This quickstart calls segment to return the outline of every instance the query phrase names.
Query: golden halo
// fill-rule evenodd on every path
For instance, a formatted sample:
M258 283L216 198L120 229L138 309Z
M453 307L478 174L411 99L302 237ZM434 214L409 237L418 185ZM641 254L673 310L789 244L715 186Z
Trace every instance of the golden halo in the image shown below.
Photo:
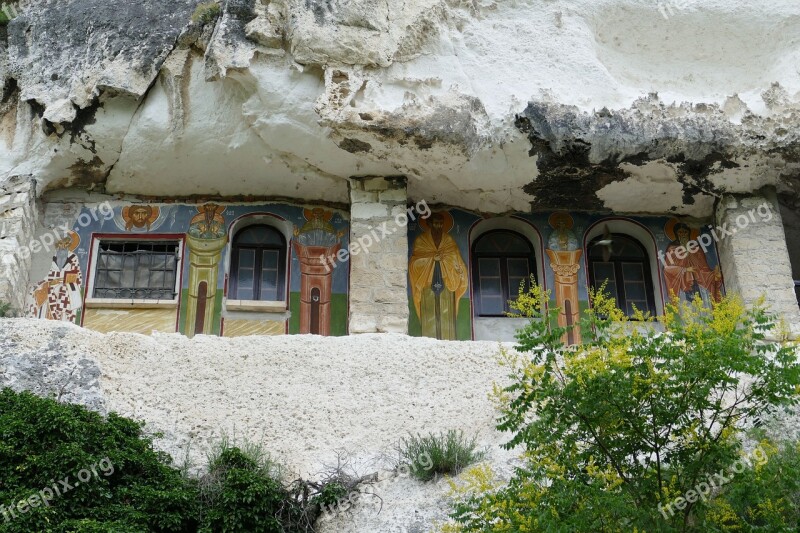
M69 229L60 240L70 239L70 243L68 248L70 252L74 252L80 244L81 240L79 235L75 232Z
M666 224L664 228L665 235L672 241L676 241L677 237L675 233L675 226L682 222L675 218L671 218ZM699 229L690 226L690 240L695 240L699 237L700 233ZM683 224L688 226L688 224L684 223Z
M574 221L572 217L566 212L561 211L553 213L549 218L548 223L552 228L557 229L559 222L564 222L565 229L572 229L574 225Z
M426 231L430 231L428 224L428 220L435 214L441 215L443 219L443 233L449 233L454 225L454 220L451 214L447 211L439 211L431 213L428 217L424 218L420 218L419 223L422 228Z
M331 220L334 214L332 211L326 211L319 208L315 208L323 211L322 219L328 222ZM313 217L313 213L314 209L310 209L306 208L303 211L305 219L309 222Z

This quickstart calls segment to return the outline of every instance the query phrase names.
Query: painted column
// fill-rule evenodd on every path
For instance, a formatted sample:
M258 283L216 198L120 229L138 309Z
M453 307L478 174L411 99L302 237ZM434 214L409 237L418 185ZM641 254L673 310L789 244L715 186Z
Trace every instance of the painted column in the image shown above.
M581 340L580 325L580 314L578 294L578 272L580 268L580 261L582 254L582 250L562 251L547 249L546 252L551 261L550 265L553 270L555 279L555 292L556 304L559 308L558 323L559 327L574 326L572 330L567 333L562 340L567 345L579 344Z
M720 235L718 246L723 276L727 292L739 294L747 304L751 305L764 296L771 311L783 317L793 333L800 336L800 309L795 294L791 266L782 219L774 190L757 195L745 196L724 195L716 208L716 220L718 228L727 232L717 231Z
M35 183L30 177L13 177L0 185L0 303L10 303L11 311L16 314L21 313L24 309L31 267L31 246L37 222Z
M350 256L351 272L349 333L362 333L385 332L408 333L409 302L407 285L408 248L407 225L403 219L406 214L407 195L406 180L402 177L351 178L350 185L351 213L351 230L350 245L353 252Z
M556 212L550 216L548 222L553 230L548 240L546 252L551 261L550 266L554 273L556 306L560 309L557 320L560 327L574 326L572 330L566 333L562 340L566 345L581 344L578 274L583 251L578 247L578 240L573 230L574 220L567 212Z
M331 302L333 273L329 265L325 262L325 258L334 258L341 247L340 243L330 246L322 246L304 245L296 239L293 243L294 250L300 264L301 277L300 300L300 333L330 336Z
M223 250L228 242L223 215L224 207L210 204L198 208L199 213L191 220L186 242L189 253L189 269L188 296L183 331L190 338L197 334L212 334L213 328L219 269Z

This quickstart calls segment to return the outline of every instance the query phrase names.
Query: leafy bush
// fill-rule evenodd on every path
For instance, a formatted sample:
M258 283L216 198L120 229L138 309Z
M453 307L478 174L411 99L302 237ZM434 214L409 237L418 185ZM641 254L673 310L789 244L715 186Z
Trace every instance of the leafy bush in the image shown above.
M11 304L7 302L0 301L0 318L11 317L13 316L13 313L11 309Z
M205 2L198 4L191 17L191 21L196 24L201 24L201 25L215 22L221 13L221 6L215 1L208 2Z
M706 530L710 532L754 531L791 532L800 531L800 442L784 442L777 445L761 434L759 446L765 450L768 460L745 470L732 478L729 484L725 485L719 495L711 501L701 522L707 524Z
M407 438L401 439L398 449L401 464L411 465L411 473L417 478L423 481L428 481L439 475L450 474L454 475L470 464L482 460L486 454L482 451L477 450L476 438L465 438L463 431L450 430L446 433L422 435L411 435Z
M27 393L17 393L5 388L0 393L0 505L4 505L3 532L58 531L189 531L196 528L197 502L195 489L175 470L168 466L169 456L154 451L150 439L144 436L140 424L113 414L105 418L80 406L62 404ZM24 513L18 507L12 512L8 508L37 495L39 504L35 508L23 505ZM78 479L80 471L91 472L90 479L82 484ZM64 479L71 490L59 483Z
M313 525L324 504L332 505L367 479L348 477L341 468L332 470L323 481L285 480L285 470L271 459L261 446L245 442L237 446L224 438L210 454L207 472L198 479L191 479L173 465L170 456L153 450L151 439L143 435L141 424L113 414L105 418L81 406L65 404L4 388L0 393L0 507L0 532L15 533L37 531L60 533L222 532L227 533L272 532L314 532ZM35 502L17 507L22 500Z
M313 531L312 524L306 520L304 511L288 490L284 488L281 479L275 475L273 465L268 459L248 453L237 447L223 449L210 465L203 491L205 501L202 532L247 532L254 531L277 532L288 531Z
M498 428L514 435L505 447L523 446L526 463L505 488L460 498L452 516L464 531L707 531L719 526L720 515L707 498L697 498L696 488L715 473L726 471L743 456L741 429L753 423L761 413L797 403L800 369L796 348L787 343L766 341L777 330L774 319L760 306L747 310L737 298L727 298L708 309L699 302L669 304L660 322L663 330L630 327L610 297L592 293L593 305L582 324L583 345L565 348L561 340L567 329L556 326L557 309L546 310L547 294L534 286L516 306L532 319L518 334L520 357L506 352L501 359L511 369L511 386L494 390L501 413ZM747 516L759 505L739 498L731 488L723 498L734 516ZM786 472L761 469L765 486L781 484Z

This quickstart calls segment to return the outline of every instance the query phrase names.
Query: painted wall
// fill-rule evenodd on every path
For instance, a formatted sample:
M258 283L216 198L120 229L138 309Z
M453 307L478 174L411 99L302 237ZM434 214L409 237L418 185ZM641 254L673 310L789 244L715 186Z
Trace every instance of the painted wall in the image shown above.
M415 263L418 270L434 261L433 256L445 257L457 253L459 257L447 259L453 266L462 263L467 267L466 272L457 274L443 262L444 270L450 270L450 279L445 279L444 295L460 295L454 335L447 337L448 327L444 327L444 338L463 340L513 340L513 327L507 328L497 322L511 319L473 317L472 266L470 260L470 248L476 237L487 229L511 229L524 234L533 245L537 264L537 280L550 292L551 304L563 309L559 320L565 323L575 323L581 312L588 307L588 262L586 251L590 241L607 233L628 235L640 243L647 252L651 267L656 313L662 313L664 304L673 292L683 298L691 297L693 289L707 299L717 298L724 290L720 273L717 247L709 225L685 224L671 217L631 217L559 212L529 214L520 213L507 217L485 217L459 209L440 210L444 222L441 249L430 250L431 227L425 222L409 225L409 282L410 334L416 336L436 336L430 327L423 331L424 321L435 319L435 311L430 305L426 307L419 296L426 286L434 283L433 268L414 276ZM705 245L684 256L678 249L680 237ZM687 287L687 279L698 280L698 286ZM468 290L452 280L459 275ZM571 313L565 314L564 303L569 299ZM445 249L446 243L452 240L456 246Z
M349 225L347 212L279 203L254 205L200 204L115 204L108 212L98 211L98 206L86 206L81 208L66 239L56 239L52 248L41 251L39 255L51 255L50 270L30 291L28 306L28 315L75 322L100 331L132 331L148 333L152 330L232 336L307 332L309 320L303 320L301 315L308 310L302 291L309 279L329 291L329 298L323 293L321 325L329 335L347 335L349 265L346 261L312 275L301 263L316 263L315 253L321 250L349 246ZM131 309L85 305L91 278L96 273L90 270L93 239L133 238L147 240L165 238L182 242L179 305L173 309ZM287 309L266 312L228 311L225 304L230 258L231 232L250 224L266 222L285 234L288 246L287 291ZM202 295L198 301L198 287L202 284Z

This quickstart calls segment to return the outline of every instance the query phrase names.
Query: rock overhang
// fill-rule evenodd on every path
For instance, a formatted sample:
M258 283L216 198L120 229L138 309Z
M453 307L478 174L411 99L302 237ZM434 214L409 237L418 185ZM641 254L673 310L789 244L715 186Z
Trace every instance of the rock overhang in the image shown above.
M667 15L645 0L472 2L421 0L400 5L370 0L319 3L294 0L225 0L219 20L203 26L189 22L195 0L97 6L95 0L73 0L53 8L46 2L32 2L23 15L11 23L3 70L5 121L13 131L0 171L6 177L22 171L36 175L42 189L81 185L129 194L234 196L259 192L275 196L344 201L350 175L407 174L411 196L487 212L556 208L707 215L721 192L745 192L774 184L788 203L797 193L799 74L789 67L800 52L797 36L800 7L787 0L760 7L741 1L702 0L680 9L666 1Z

